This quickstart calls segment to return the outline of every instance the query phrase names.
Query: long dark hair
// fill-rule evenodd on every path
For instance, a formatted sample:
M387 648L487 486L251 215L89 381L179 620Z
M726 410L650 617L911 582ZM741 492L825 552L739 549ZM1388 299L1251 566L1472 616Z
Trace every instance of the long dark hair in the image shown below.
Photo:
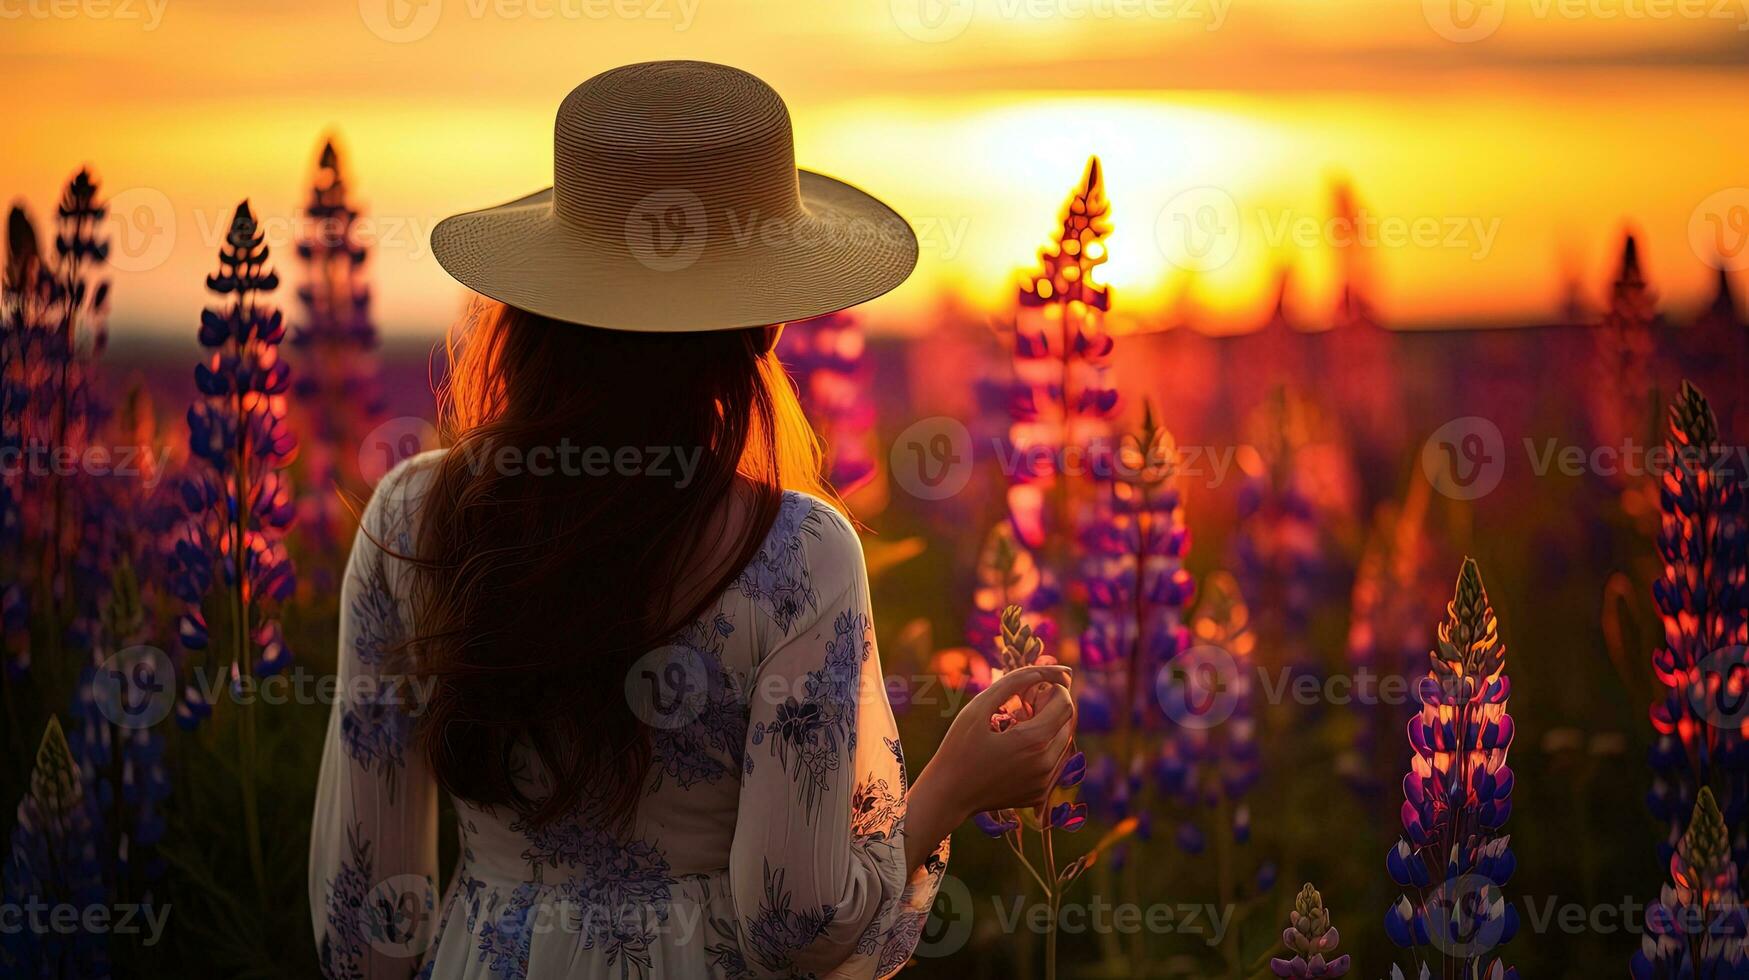
M492 302L481 302L450 335L448 374L438 394L445 453L423 498L413 566L414 641L406 647L409 672L434 682L417 727L421 746L446 791L478 805L510 807L535 827L582 812L613 825L632 816L651 763L649 732L634 715L623 684L630 665L701 614L754 556L776 515L785 486L821 494L819 449L763 329L694 333L625 333L565 323ZM545 773L536 792L514 763L520 745L532 751ZM742 496L744 519L725 520L731 495ZM676 453L694 458L689 473Z

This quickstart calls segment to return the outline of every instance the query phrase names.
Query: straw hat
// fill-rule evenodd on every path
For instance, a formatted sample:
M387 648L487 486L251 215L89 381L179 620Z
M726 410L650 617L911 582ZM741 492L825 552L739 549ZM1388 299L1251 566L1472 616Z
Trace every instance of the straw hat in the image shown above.
M554 137L554 186L505 204L446 218L432 232L433 253L451 275L473 290L518 308L569 322L630 331L700 331L774 324L833 312L879 296L901 283L915 266L918 248L909 224L881 202L844 182L795 167L790 115L777 93L755 76L731 67L692 61L661 61L625 66L595 76L573 90L558 109Z

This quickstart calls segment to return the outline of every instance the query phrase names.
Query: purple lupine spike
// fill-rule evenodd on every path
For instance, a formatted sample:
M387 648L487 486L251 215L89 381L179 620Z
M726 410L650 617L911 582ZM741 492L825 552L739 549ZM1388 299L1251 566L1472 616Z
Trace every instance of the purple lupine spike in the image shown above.
M199 397L188 411L189 447L196 465L181 487L187 517L168 557L172 590L188 607L178 623L183 651L201 654L206 677L283 671L291 659L271 610L291 595L296 582L283 539L295 516L293 491L283 469L291 463L297 445L286 419L289 370L279 356L284 321L264 299L279 283L268 264L269 250L247 201L239 205L219 256L219 270L207 277L208 288L228 302L203 312L199 337L209 355L194 371ZM226 593L225 609L244 642L244 649L227 649L223 661L208 634L204 608L216 579ZM185 696L176 716L184 726L197 725L212 709L202 698Z
M1302 888L1289 915L1289 926L1282 934L1282 943L1293 956L1289 958L1272 958L1269 966L1277 977L1299 980L1342 977L1349 971L1351 961L1348 955L1334 955L1340 939L1338 931L1333 925L1319 893L1311 883L1305 883Z
M1430 492L1429 483L1415 482L1405 502L1380 506L1356 573L1350 600L1351 614L1346 644L1348 666L1355 679L1370 678L1369 683L1379 683L1383 677L1414 676L1431 642L1431 629L1445 600L1429 574L1430 550L1423 528ZM1350 789L1370 802L1383 799L1389 781L1379 775L1397 767L1396 738L1407 718L1407 709L1384 697L1375 706L1357 705L1354 714L1357 724L1352 745L1338 756L1337 769Z
M86 798L79 768L57 718L51 716L39 747L28 790L19 805L0 884L0 894L9 909L101 906L106 901L98 842L91 823L91 801ZM0 975L25 978L109 977L109 959L105 935L85 930L52 929L47 921L0 930Z
M1208 577L1190 631L1193 652L1177 661L1161 679L1158 695L1179 723L1162 745L1155 766L1162 790L1177 805L1186 824L1199 827L1196 835L1185 833L1182 839L1206 847L1208 836L1199 825L1205 811L1227 814L1227 826L1215 826L1218 847L1249 842L1249 812L1244 800L1261 776L1253 687L1256 640L1238 582L1230 575L1221 571ZM1220 714L1199 714L1199 703Z
M1507 835L1500 832L1509 814L1513 776L1507 762L1513 728L1506 706L1510 687L1505 674L1505 647L1475 561L1466 558L1418 693L1421 709L1407 729L1414 758L1404 780L1403 837L1386 856L1387 871L1404 892L1384 916L1387 936L1439 969L1438 980L1456 980L1482 975L1516 976L1490 953L1513 937L1518 925L1516 909L1504 900L1501 889L1514 868Z
M1629 967L1633 980L1674 980L1705 977L1738 980L1749 977L1749 960L1744 945L1749 929L1727 827L1710 788L1702 787L1685 831L1670 859L1670 883L1662 887L1660 900L1647 908L1645 933Z
M310 493L297 503L303 539L331 556L350 542L350 514L339 491L363 487L355 451L382 419L384 407L377 357L379 339L371 314L371 291L368 278L368 246L361 240L357 226L360 214L351 198L338 150L331 139L324 142L309 189L297 252L303 270L298 293L302 315L289 340L297 366L297 381L292 385L294 418L309 450L302 462ZM282 362L273 384L285 385L287 365ZM317 581L314 588L321 591L333 584Z
M1653 330L1659 318L1657 293L1649 284L1641 267L1636 238L1626 235L1608 306L1601 320L1590 331L1594 339L1591 383L1585 387L1594 438L1599 445L1622 445L1629 440L1643 443L1653 436L1655 406L1650 402L1653 388L1652 369L1656 346ZM1625 482L1627 474L1620 474L1617 482Z
M1169 727L1155 696L1156 678L1188 644L1183 612L1194 590L1183 560L1190 543L1176 486L1177 448L1170 434L1156 423L1150 406L1144 406L1141 428L1121 441L1100 507L1082 534L1081 582L1087 596L1088 624L1080 638L1083 674L1081 729L1110 736L1111 763L1096 770L1098 778L1129 780L1144 768L1161 734ZM1127 815L1135 793L1128 787L1104 786L1089 794L1105 815L1117 820Z
M1117 394L1111 379L1112 342L1103 320L1110 307L1110 289L1095 281L1095 269L1106 261L1105 238L1111 229L1101 166L1095 157L1063 212L1060 234L1039 255L1040 269L1020 287L1013 339L1014 396L1009 441L1013 458L1025 462L1010 478L1016 481L1009 494L1009 513L1022 546L1051 553L1047 571L1066 577L1066 552L1076 532L1082 503L1059 463L1070 451L1084 452L1091 461L1109 453L1108 421L1117 410Z
M43 342L52 329L48 306L52 276L45 270L34 227L22 209L14 205L9 214L5 277L0 283L0 450L20 455L46 439L42 427L46 369ZM33 598L39 590L34 557L44 550L40 537L46 527L40 512L41 483L31 467L19 466L0 471L0 581L7 583L0 593L0 636L5 642L5 671L13 678L22 677L30 668Z
M0 448L43 459L50 453L81 452L106 418L107 405L92 382L93 363L104 347L109 285L103 276L109 245L101 230L107 209L99 197L99 182L84 168L67 183L57 208L52 252L41 249L33 224L20 206L9 212L6 270L0 285ZM0 624L6 640L6 671L22 676L30 664L30 625L37 620L59 645L84 650L104 591L100 554L107 515L90 511L78 475L61 473L56 467L23 466L0 478L0 581L7 583L0 598Z
M1256 628L1262 649L1300 675L1320 676L1319 659L1307 641L1315 609L1332 598L1331 585L1342 577L1331 556L1339 550L1326 544L1334 521L1345 518L1352 505L1354 477L1343 453L1328 452L1317 442L1325 425L1315 406L1303 397L1278 386L1247 422L1252 447L1235 457L1241 474L1231 561L1248 603L1259 613Z
M138 578L125 557L117 562L91 664L84 670L73 706L74 727L70 742L90 805L89 819L95 835L105 843L105 885L114 901L151 900L151 886L166 870L156 850L167 829L162 809L171 789L162 730L149 723L130 724L114 715L116 705L148 705L164 691L173 690L174 678L155 674L165 663L147 658L119 668L110 655L141 643L148 631Z
M1659 549L1664 568L1652 591L1663 622L1664 644L1651 655L1654 672L1665 690L1649 712L1656 737L1649 756L1656 776L1647 800L1654 814L1669 827L1659 853L1667 860L1681 837L1699 788L1712 786L1720 802L1736 862L1749 858L1749 750L1740 703L1746 668L1744 648L1749 639L1745 610L1749 597L1745 574L1749 535L1743 518L1742 474L1732 472L1730 450L1723 446L1715 414L1700 391L1687 382L1670 406L1665 447L1674 463L1662 477Z

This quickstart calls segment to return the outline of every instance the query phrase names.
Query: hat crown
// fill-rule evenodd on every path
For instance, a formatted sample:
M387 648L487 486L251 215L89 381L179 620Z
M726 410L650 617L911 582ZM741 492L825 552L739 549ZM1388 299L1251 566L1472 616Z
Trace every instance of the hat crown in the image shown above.
M553 207L559 219L610 235L621 235L628 213L654 205L702 209L713 236L758 221L788 218L802 212L789 114L779 94L757 77L733 67L694 61L660 61L625 66L599 74L575 88L560 105L555 123Z

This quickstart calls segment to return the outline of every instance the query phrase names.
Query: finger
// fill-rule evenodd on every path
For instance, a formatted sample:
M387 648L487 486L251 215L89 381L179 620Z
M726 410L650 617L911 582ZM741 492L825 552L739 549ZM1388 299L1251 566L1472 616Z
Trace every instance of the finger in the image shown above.
M1051 684L1039 684L1033 686L1027 693L1027 704L1035 713L1056 700L1073 700L1067 688L1059 685Z
M1058 665L1035 665L1016 669L1003 675L977 696L973 701L983 701L1001 704L1011 697L1024 691L1031 685L1043 682L1067 687L1072 673L1069 668Z
M1053 692L1066 695L1067 689L1061 685L1046 683L1039 683L1031 686L1023 695L1023 699L1030 708L1036 708L1046 702Z
M1032 717L1018 721L1012 726L1011 730L1053 732L1069 723L1075 716L1074 700L1065 693L1060 696L1052 696L1036 705Z
M1054 787L1071 750L1074 733L1073 726L1066 726L1062 731L1058 732L1047 747L1043 757L1051 761L1051 766L1049 785Z

